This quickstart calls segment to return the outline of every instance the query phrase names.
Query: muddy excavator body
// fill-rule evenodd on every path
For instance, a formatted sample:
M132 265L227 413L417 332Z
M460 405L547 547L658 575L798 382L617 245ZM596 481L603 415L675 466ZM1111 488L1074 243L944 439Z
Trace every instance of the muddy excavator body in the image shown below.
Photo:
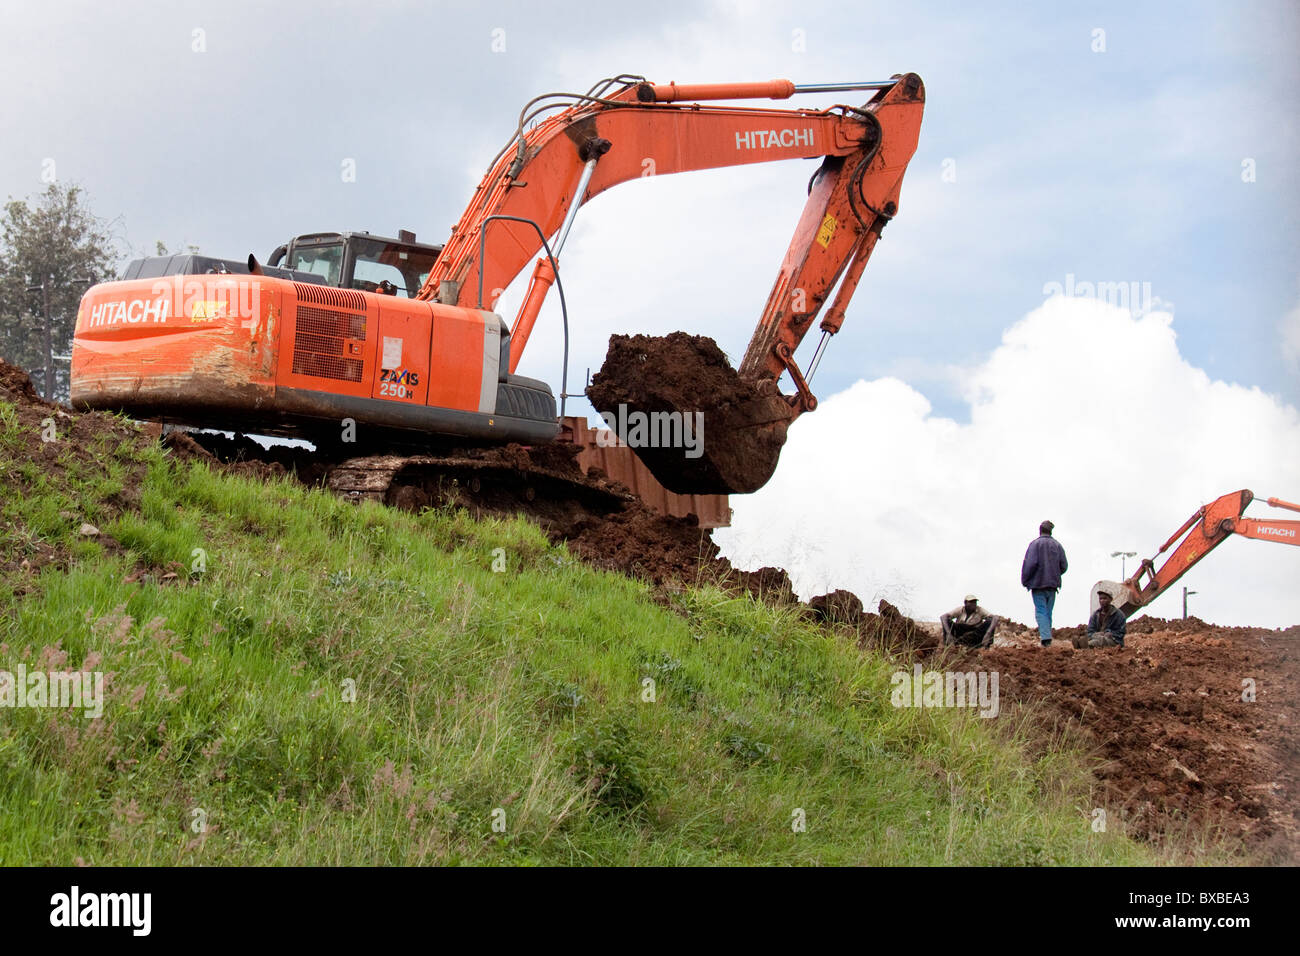
M366 234L321 234L288 244L290 269L210 260L194 256L132 262L124 280L92 287L81 303L72 360L72 401L77 407L119 410L134 416L200 427L220 427L327 442L345 441L359 433L371 443L418 447L440 439L488 443L552 441L559 433L554 396L545 382L499 372L509 364L510 335L493 312L416 300L404 294L372 292L383 283L402 283L401 265L435 247L398 249L392 240L381 241L392 262L390 279L372 265L366 279L355 274L367 264L364 251L382 243ZM428 268L406 272L410 284L422 278Z

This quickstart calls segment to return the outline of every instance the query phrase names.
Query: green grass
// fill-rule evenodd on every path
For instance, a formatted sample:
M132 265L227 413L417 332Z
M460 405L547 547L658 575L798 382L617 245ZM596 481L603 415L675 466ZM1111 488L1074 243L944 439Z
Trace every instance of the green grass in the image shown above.
M9 462L10 479L35 482L31 494L8 497L0 544L31 534L72 554L67 567L45 567L35 579L9 570L0 593L0 670L91 666L110 675L103 718L52 709L0 709L0 863L7 864L625 864L1126 864L1158 861L1153 851L1118 832L1093 833L1088 778L1074 754L1029 758L1012 717L982 721L967 711L896 709L889 704L891 663L784 612L708 588L682 591L664 608L640 584L583 566L524 521L474 521L463 512L428 511L418 516L343 501L287 483L261 484L111 445L100 473L76 473L59 489ZM99 521L132 453L148 466L138 505L100 527L127 551L76 538L81 520Z

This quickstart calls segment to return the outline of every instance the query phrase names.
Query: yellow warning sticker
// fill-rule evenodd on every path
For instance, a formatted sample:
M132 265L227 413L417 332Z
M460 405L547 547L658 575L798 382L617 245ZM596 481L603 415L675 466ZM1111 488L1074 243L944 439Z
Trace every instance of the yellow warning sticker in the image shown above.
M830 242L834 234L837 222L833 215L827 214L822 222L816 237L816 241L824 248L828 248Z
M227 302L216 300L197 300L192 303L191 322L197 322L212 321L217 318L225 318Z

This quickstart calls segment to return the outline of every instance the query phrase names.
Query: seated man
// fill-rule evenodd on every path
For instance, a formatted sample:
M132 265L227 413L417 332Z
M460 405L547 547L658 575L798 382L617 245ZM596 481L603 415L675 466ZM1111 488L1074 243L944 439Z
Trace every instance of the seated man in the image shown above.
M988 647L992 645L998 621L997 617L989 614L980 606L975 595L967 594L962 606L940 616L940 621L943 631L943 642L946 646L956 644L974 647Z
M1123 647L1126 630L1126 618L1119 608L1113 606L1113 597L1107 589L1100 589L1098 593L1099 609L1091 615L1087 626L1086 634L1074 640L1077 648Z

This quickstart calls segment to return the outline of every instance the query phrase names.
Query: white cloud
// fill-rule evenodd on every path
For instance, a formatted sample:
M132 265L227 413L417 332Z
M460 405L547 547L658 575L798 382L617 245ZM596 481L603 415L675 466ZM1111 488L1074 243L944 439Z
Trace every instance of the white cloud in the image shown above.
M1300 413L1260 390L1213 380L1180 356L1170 315L1155 312L1139 318L1095 300L1054 297L1007 330L999 347L968 378L969 425L933 416L926 398L897 378L858 382L795 423L773 482L754 495L734 498L734 527L714 533L726 554L741 567L786 566L803 598L842 586L871 602L884 596L918 617L933 618L974 590L993 611L1031 623L1032 605L1018 582L1021 558L1041 519L1051 518L1072 563L1057 605L1057 625L1082 623L1092 583L1120 573L1113 551L1134 551L1147 558L1198 506L1236 488L1295 501L1300 495ZM1191 612L1218 623L1276 627L1300 622L1300 548L1232 537L1149 608L1154 615L1178 616L1183 584L1200 593L1191 599ZM1261 500L1247 514L1270 512Z

